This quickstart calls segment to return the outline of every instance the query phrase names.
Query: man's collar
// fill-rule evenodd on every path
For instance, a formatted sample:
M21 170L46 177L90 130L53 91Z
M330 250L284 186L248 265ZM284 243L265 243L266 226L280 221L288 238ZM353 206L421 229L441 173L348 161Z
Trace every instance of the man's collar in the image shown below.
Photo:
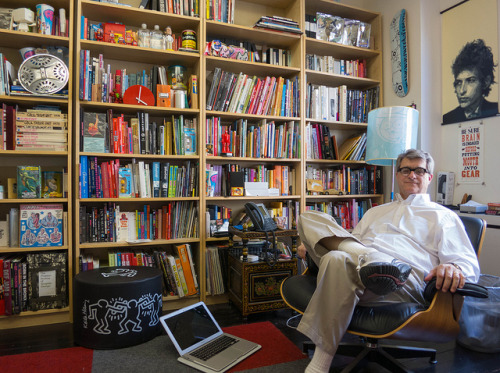
M405 199L398 193L397 192L396 197L397 202L399 202L404 203L410 205L414 204L413 205L430 202L430 195L426 193L418 194L412 194L410 195Z

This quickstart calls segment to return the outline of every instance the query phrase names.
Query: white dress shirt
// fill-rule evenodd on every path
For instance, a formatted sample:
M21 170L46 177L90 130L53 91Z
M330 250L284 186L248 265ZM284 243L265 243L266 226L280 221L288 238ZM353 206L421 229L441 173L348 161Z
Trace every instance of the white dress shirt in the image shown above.
M433 268L440 264L449 263L455 263L461 268L468 281L477 282L480 274L479 266L476 254L469 240L459 216L445 207L431 201L429 194L412 194L405 200L397 193L395 201L375 207L367 211L352 233L362 243L410 264L414 270L425 275Z

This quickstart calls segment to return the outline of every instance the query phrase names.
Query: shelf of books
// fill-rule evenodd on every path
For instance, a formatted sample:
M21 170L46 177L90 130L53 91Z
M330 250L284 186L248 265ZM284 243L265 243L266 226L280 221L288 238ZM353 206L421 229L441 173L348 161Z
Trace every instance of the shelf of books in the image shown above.
M0 156L0 216L0 329L70 321L71 281L73 275L72 258L72 193L69 182L72 176L72 131L71 127L72 107L72 86L68 81L72 73L72 60L73 44L71 32L73 25L73 2L66 0L51 0L39 5L27 0L3 0L0 9Z
M258 200L264 204L281 228L292 229L300 212L302 176L302 122L301 104L302 64L303 56L300 1L285 1L267 2L251 1L234 1L208 2L205 26L205 42L203 60L205 73L205 87L201 94L204 99L203 122L203 137L205 145L203 162L206 172L203 193L203 199L206 210L205 221L204 247L207 264L205 290L207 302L217 302L228 292L226 275L228 262L228 228L230 218L234 225L251 224L244 207L245 203ZM221 2L221 10L216 9Z
M200 183L202 171L200 160L200 116L198 86L201 71L199 38L203 32L198 7L187 9L178 1L150 1L150 9L137 9L138 4L132 6L82 0L77 4L78 34L76 43L77 91L75 118L79 135L76 139L75 164L80 173L74 177L76 204L79 224L75 224L75 247L76 273L103 266L145 265L160 268L164 274L164 309L172 308L168 303L194 302L200 299L199 272L203 262L200 250ZM187 270L186 263L196 271Z
M366 143L367 115L369 111L381 105L382 58L381 43L381 15L377 13L327 0L313 0L305 2L305 59L304 64L305 86L305 172L306 178L305 201L305 209L320 210L339 217L343 226L347 229L353 229L365 211L373 205L384 202L381 180L381 169L373 166L366 165L364 158Z

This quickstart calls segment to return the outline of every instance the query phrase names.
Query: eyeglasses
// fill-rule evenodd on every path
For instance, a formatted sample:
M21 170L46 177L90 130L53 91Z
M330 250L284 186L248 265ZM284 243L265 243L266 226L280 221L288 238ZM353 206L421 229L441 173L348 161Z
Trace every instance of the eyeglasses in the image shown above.
M403 167L401 169L401 166L398 170L402 175L407 176L408 176L413 172L418 176L424 176L428 171L427 169L420 167L415 168Z

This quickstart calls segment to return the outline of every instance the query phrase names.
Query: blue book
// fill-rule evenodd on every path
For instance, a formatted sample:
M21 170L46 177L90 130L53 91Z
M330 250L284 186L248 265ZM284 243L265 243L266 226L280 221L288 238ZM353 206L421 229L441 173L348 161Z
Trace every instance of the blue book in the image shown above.
M284 85L283 83L283 91L281 99L281 109L280 116L286 116L285 111L286 107L285 102L286 104L286 99L287 89L288 79L287 81Z
M87 156L80 156L80 197L83 198L88 198L89 196L88 184L89 182L88 165L88 160Z
M153 197L156 198L160 197L160 162L153 162L152 165L152 174L153 184L152 182L153 188Z
M81 39L85 39L85 33L86 35L85 30L86 32L85 27L85 17L83 14L81 17Z

